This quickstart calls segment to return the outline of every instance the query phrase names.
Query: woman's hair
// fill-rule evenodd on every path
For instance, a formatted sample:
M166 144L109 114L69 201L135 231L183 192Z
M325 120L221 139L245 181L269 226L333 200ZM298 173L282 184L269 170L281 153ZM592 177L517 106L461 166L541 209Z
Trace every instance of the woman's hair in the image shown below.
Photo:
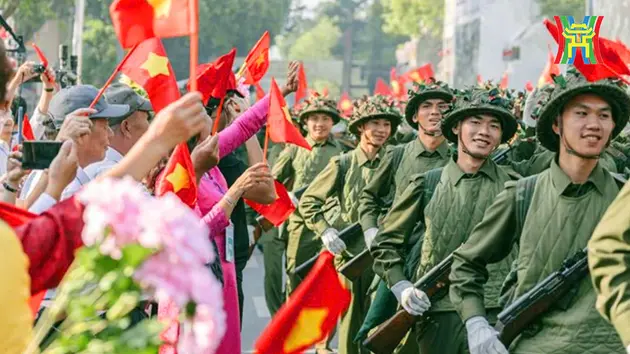
M7 90L7 86L12 77L14 72L8 59L6 55L6 50L4 45L2 41L0 41L0 101L4 104L6 104Z

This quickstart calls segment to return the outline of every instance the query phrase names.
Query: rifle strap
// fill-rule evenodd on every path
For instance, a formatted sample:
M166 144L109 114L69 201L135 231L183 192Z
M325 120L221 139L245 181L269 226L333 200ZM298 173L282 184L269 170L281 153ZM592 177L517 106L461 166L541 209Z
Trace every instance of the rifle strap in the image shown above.
M398 171L401 162L404 155L405 145L402 145L395 147L392 152L392 165L391 167L393 171Z
M345 184L345 177L350 166L351 160L351 156L349 155L353 152L349 152L343 154L339 156L339 173L338 173L335 187L341 197L343 187Z
M516 221L517 235L521 236L520 235L523 229L524 223L531 203L537 180L538 175L534 175L518 180L516 184Z

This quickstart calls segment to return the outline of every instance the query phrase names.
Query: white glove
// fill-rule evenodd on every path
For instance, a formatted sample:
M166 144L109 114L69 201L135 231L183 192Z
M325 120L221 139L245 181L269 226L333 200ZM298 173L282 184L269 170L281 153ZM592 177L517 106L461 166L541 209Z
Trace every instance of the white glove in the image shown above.
M366 230L364 234L364 238L366 246L367 246L368 250L370 250L374 241L375 238L378 233L378 228L371 228L367 230Z
M252 246L256 244L255 238L254 235L255 227L251 225L247 225L248 234L249 240L249 246Z
M627 353L628 354L630 354L630 345L628 345L626 349Z
M343 240L339 239L339 232L332 228L330 228L325 230L321 237L322 241L327 249L329 251L335 255L338 255L345 251L347 247Z
M415 288L412 283L406 280L402 280L391 287L391 291L393 292L401 306L410 314L416 316L420 316L430 308L431 304L427 295L422 291Z
M498 338L499 333L492 327L484 317L480 316L476 316L467 320L465 325L466 325L470 354L509 354L508 351Z

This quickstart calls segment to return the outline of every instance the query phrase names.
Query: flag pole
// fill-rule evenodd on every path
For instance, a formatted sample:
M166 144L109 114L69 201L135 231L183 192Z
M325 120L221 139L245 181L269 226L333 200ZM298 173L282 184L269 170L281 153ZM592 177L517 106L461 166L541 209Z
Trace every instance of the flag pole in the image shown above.
M136 44L135 46L131 48L115 69L111 76L108 79L104 85L102 86L97 95L90 105L89 108L94 108L94 107L100 98L101 98L105 91L115 78L118 73L121 69L122 67L128 59L138 46L140 44Z
M265 131L265 136L263 152L263 163L267 163L267 156L269 141L269 125L267 124Z
M190 24L191 35L190 36L190 58L189 79L191 91L194 92L198 90L198 87L196 77L196 69L198 65L198 0L191 0L189 8L189 13L191 21Z
M225 96L221 98L217 111L217 114L214 122L212 131L212 135L214 135L217 133L220 119L221 119L222 110L224 102Z

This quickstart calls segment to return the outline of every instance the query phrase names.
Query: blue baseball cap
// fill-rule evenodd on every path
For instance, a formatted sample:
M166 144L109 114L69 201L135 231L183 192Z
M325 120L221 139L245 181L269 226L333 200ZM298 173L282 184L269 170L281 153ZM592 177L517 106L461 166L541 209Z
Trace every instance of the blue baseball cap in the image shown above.
M98 95L98 89L90 85L78 85L61 89L52 99L48 110L56 127L59 128L67 115L81 108L88 108L92 102ZM89 116L90 119L115 119L126 116L130 110L129 105L123 104L110 104L103 95L93 107L97 112Z

